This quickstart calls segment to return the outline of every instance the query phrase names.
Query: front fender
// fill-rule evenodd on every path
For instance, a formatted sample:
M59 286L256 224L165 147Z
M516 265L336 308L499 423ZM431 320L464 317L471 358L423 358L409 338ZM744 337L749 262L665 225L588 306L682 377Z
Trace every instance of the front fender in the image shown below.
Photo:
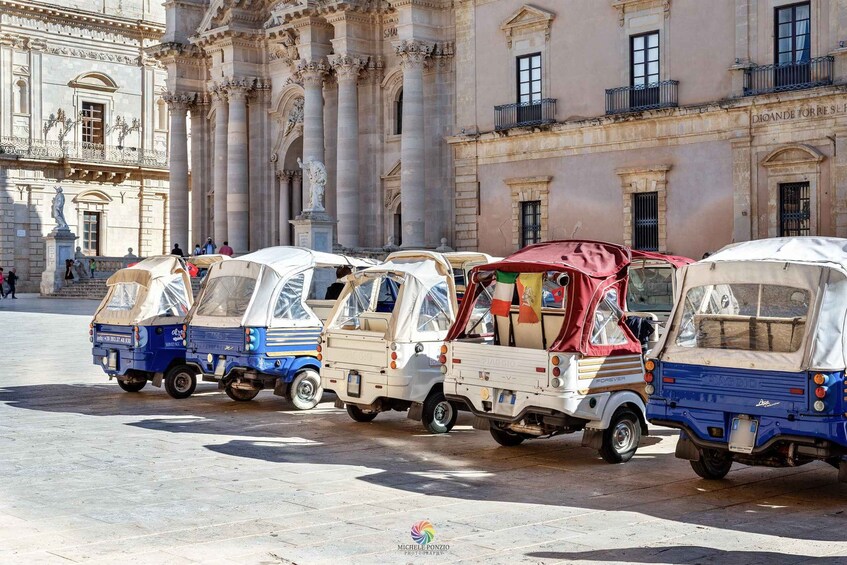
M586 428L593 429L605 429L609 427L612 418L615 412L624 404L630 404L636 407L642 426L645 421L645 405L643 399L637 394L631 391L621 391L612 394L605 404L603 411L602 419L590 421L586 424Z

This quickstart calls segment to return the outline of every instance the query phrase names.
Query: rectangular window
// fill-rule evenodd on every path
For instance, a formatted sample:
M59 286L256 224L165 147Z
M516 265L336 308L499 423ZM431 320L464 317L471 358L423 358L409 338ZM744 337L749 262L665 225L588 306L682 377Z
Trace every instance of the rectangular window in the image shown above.
M100 227L100 212L83 212L83 250L86 255L100 255L99 239Z
M633 248L648 251L659 251L659 243L658 191L632 194L633 232Z
M518 125L530 122L540 122L542 118L541 54L537 53L530 55L522 56L517 58L517 100L519 105L517 109L517 121Z
M660 81L660 57L659 32L651 32L644 34L632 36L630 45L631 81L632 90L631 107L636 108L655 105L659 104L660 91L658 86L654 86Z
M810 184L806 182L779 184L779 232L781 237L802 236L810 235Z
M788 86L810 82L810 46L811 42L810 29L810 3L798 4L776 8L774 21L775 29L774 35L775 41L775 63L777 66L775 78L776 86Z
M521 248L528 245L541 242L541 201L526 201L521 203Z
M95 103L82 102L82 142L87 143L101 145L104 143L104 105Z

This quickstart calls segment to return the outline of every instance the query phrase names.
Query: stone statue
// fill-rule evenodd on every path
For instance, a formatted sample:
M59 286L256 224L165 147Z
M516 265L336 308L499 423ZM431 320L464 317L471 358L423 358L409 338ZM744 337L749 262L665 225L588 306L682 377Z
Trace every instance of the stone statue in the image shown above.
M128 248L128 253L123 257L126 258L137 258L137 257L133 252L133 248L131 247Z
M283 136L286 136L294 130L299 125L303 123L304 117L304 98L299 96L295 101L290 112L289 113L287 118L285 130Z
M81 247L77 246L74 256L73 267L74 278L80 280L88 278L88 272L85 266L87 262L87 258L82 251Z
M310 194L310 200L305 211L321 212L325 211L323 201L327 179L327 172L323 163L311 157L304 164L298 156L297 162L300 167L308 175Z
M69 227L64 216L63 209L65 203L65 199L62 188L59 186L54 187L56 194L52 201L52 205L51 216L56 220L56 230L69 230Z

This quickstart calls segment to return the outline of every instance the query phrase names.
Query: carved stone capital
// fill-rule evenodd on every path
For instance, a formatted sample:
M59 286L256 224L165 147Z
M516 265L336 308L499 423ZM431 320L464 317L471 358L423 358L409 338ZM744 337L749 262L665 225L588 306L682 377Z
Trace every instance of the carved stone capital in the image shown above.
M336 55L330 62L339 81L354 81L358 79L362 70L367 64L367 58L348 55Z
M417 40L404 40L395 46L395 51L401 60L401 65L405 68L422 68L425 62L432 52L432 46Z
M302 81L304 87L314 86L321 87L330 69L328 65L323 60L309 61L302 59L298 65L297 69L297 73Z
M194 104L197 98L197 93L177 92L167 92L162 97L172 111L185 111Z
M230 77L218 84L218 87L225 91L229 100L244 100L253 89L257 81L252 79L242 78Z

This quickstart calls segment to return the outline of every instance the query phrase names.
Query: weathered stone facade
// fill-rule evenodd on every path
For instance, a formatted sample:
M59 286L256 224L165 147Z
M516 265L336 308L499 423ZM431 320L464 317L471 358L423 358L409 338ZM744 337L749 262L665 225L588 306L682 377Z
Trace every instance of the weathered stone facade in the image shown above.
M168 110L163 99L166 72L142 50L158 40L164 30L164 9L144 0L107 0L94 6L89 2L63 0L23 3L0 0L0 267L17 266L21 291L36 291L44 268L45 235L55 226L49 210L55 185L61 185L66 196L65 215L70 227L90 255L123 256L131 246L139 254L160 253L170 247L167 232L168 190L167 149ZM90 238L82 241L87 219Z

